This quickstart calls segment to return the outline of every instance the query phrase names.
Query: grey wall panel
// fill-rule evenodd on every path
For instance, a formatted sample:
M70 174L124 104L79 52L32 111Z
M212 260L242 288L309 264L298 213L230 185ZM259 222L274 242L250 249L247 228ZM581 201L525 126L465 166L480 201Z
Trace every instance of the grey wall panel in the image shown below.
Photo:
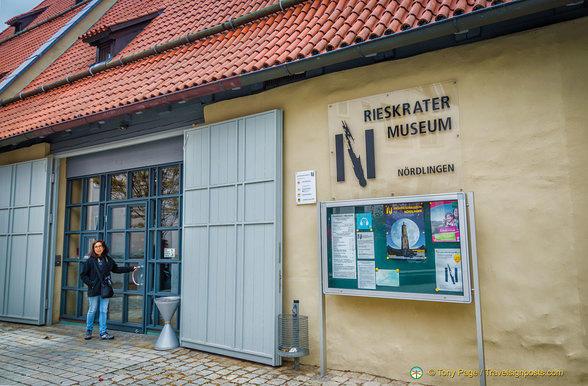
M236 186L224 187L210 188L210 224L227 223L233 223L236 221L237 209L237 201Z
M262 183L253 183L245 185L245 221L273 221L275 214L275 186L273 182L266 182Z
M200 187L207 186L209 182L209 151L210 147L209 140L209 128L207 127L188 131L185 136L185 148L190 149L189 151L185 151L184 160L185 164L191 165L189 173L184 172L184 189L190 189Z
M276 290L273 278L275 266L273 259L274 229L273 225L246 225L244 232L244 276L248 280L244 280L243 291L244 306L243 319L243 348L249 352L268 353L272 352L273 337L266 332L274 329L275 315L272 315Z
M31 175L32 167L31 163L22 163L16 165L15 172L15 176L13 202L14 206L24 206L29 205L30 201L31 191ZM43 191L45 190L44 181L39 181L38 188Z
M0 169L0 208L7 208L10 206L11 198L12 176L13 166L1 166Z
M235 313L236 289L235 285L236 265L236 229L234 225L228 226L216 226L210 228L209 278L209 284L208 297L210 306L208 310L207 321L208 329L207 342L217 345L231 348L235 347L234 331L235 327Z
M195 190L185 191L184 200L184 211L183 222L184 226L203 225L208 223L209 215L209 193L208 189L197 189Z
M188 130L185 135L184 178L184 255L182 267L182 298L181 343L185 346L274 365L281 363L277 351L277 315L281 310L281 289L278 284L281 261L279 244L281 240L281 112L273 111L265 113L199 128Z
M232 121L225 123L212 126L210 132L210 164L211 168L210 173L210 181L211 185L233 183L237 181L237 161L238 157L237 146L237 121Z
M205 227L185 227L183 231L183 249L184 257L182 261L182 301L181 324L181 333L197 342L205 342L207 332L206 315L208 292L208 229Z
M27 249L27 235L16 235L12 237L11 244L10 258L8 266L7 289L8 298L7 299L7 306L6 315L12 317L24 317L24 305L27 300L25 296Z
M173 137L147 143L104 151L98 152L90 152L84 155L68 158L67 162L66 171L67 178L110 172L115 171L169 163L181 162L183 158L183 136Z
M10 165L1 168L0 175L11 176L0 190L4 207L0 212L0 291L0 319L35 324L43 324L45 320L44 310L45 302L45 285L47 278L47 261L49 242L45 231L48 226L48 207L46 203L49 197L51 162L47 159L43 159ZM8 203L5 197L9 197Z

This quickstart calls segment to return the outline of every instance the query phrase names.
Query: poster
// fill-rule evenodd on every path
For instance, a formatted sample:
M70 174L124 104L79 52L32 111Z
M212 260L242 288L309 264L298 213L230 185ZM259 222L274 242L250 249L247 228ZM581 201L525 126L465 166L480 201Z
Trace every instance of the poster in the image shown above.
M374 244L374 234L371 232L357 232L356 236L357 240L357 259L375 259Z
M376 280L375 261L358 261L357 265L358 277L358 289L376 289Z
M435 201L430 203L431 211L431 229L433 242L460 242L459 219L459 214L457 201Z
M314 169L308 171L296 172L296 199L298 205L308 204L312 204L316 203L316 178Z
M426 245L423 206L423 202L414 202L416 203L397 204L385 205L387 257L390 259L413 260L425 260L425 249Z
M333 278L348 279L356 279L356 254L355 231L355 217L353 213L348 214L332 214L331 219L332 245L332 266Z
M435 249L436 282L437 288L440 290L444 291L463 292L463 281L461 257L460 249Z
M399 272L396 270L377 269L376 274L376 283L378 286L382 286L399 287Z

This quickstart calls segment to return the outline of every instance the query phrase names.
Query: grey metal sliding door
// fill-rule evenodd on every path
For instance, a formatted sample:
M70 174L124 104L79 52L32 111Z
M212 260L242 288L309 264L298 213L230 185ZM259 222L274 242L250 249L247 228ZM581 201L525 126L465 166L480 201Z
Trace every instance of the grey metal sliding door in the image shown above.
M45 324L45 317L48 244L47 236L50 189L50 178L52 163L50 159L43 159L0 167L0 320L12 321L33 324Z
M281 311L281 233L282 113L277 110L186 131L184 153L184 194L182 290L181 343L184 346L273 365L281 364L277 351L277 316Z

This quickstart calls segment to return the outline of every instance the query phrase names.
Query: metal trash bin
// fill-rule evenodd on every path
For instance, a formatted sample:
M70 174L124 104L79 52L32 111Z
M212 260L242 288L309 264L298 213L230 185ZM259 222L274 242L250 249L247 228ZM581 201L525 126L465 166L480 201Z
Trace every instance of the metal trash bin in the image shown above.
M295 370L299 370L299 358L303 356L309 355L308 320L308 316L299 315L298 310L298 300L294 300L292 314L282 314L278 315L279 338L278 353L281 357L295 358Z
M157 350L166 350L178 347L179 343L178 339L170 323L173 316L179 305L181 297L177 296L171 296L169 297L159 297L154 300L164 321L164 326L157 341L153 347Z

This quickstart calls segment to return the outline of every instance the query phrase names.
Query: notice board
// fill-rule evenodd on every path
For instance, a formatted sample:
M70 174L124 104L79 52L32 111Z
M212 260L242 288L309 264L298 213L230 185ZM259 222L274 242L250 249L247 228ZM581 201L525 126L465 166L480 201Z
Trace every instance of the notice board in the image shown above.
M319 209L320 245L322 285L324 294L333 294L464 303L471 303L471 289L469 259L468 231L465 192L441 194L325 202L320 203Z

